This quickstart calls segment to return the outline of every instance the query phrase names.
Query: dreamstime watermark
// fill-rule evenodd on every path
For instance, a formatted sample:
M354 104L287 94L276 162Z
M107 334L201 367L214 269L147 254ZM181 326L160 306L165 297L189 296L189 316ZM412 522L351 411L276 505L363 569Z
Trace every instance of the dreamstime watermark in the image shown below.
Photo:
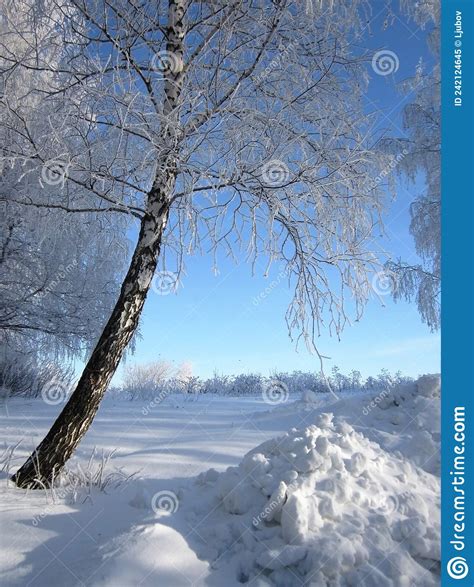
M363 415L366 416L375 408L387 397L390 395L391 391L387 389L386 389L381 392L374 398L371 401L371 402L365 405L362 410Z
M170 271L160 271L153 276L151 287L152 291L153 291L159 295L168 295L177 291L179 284L178 274Z
M268 382L262 389L262 397L265 403L272 405L276 405L287 402L289 398L289 389L287 385L281 380L273 379Z
M288 267L280 271L275 278L270 281L269 285L264 288L258 295L253 297L252 304L254 307L258 307L262 301L266 299L279 285L284 278L288 278L290 271Z
M252 525L257 528L264 521L271 521L276 510L280 510L287 498L287 494L286 492L280 496L276 499L272 499L263 509L258 515L253 517L252 521Z
M450 577L458 580L463 579L468 575L469 569L466 559L463 557L458 556L450 559L447 564L447 572Z
M278 56L271 60L269 64L260 72L255 76L255 81L257 84L263 81L274 71L281 68L288 62L288 58L289 52L297 45L294 41L285 46L279 46L278 50L279 50Z
M68 177L71 162L63 159L57 158L45 162L42 167L39 181L42 188L44 188L46 183L49 186L60 186L62 189Z
M393 295L397 291L399 278L396 272L388 270L384 270L379 272L378 272L373 276L371 285L374 292L379 296Z
M280 187L288 182L290 174L288 166L282 161L277 159L273 159L264 163L261 169L261 175L262 181L266 186L273 187Z
M373 179L369 183L363 193L365 196L372 190L378 187L386 177L390 175L394 170L405 158L410 152L406 149L402 149L401 153L397 154L383 170Z
M153 56L151 64L151 69L165 76L170 73L175 74L179 73L182 68L182 61L176 54L165 50L163 50L158 52Z
M49 186L58 186L62 189L69 177L72 169L79 171L79 167L74 167L69 155L65 154L42 162L37 158L33 157L0 157L0 171L5 172L8 168L12 169L16 168L18 175L15 182L21 183L25 177L33 174L38 175L37 180L42 188L45 189ZM105 189L106 175L89 171L92 187L100 186L101 191Z
M65 487L54 487L52 495L54 496L54 500L64 500L67 498L71 497L73 501L76 488L72 486L67 486ZM47 506L38 514L33 517L31 522L34 527L37 527L50 513L54 512L55 508L57 504L53 500L53 503L51 503Z
M59 267L55 277L44 289L37 294L38 298L41 298L52 292L59 285L61 281L65 279L67 275L73 271L73 269L77 267L79 261L75 260L65 266L61 265Z
M44 384L41 389L41 396L44 402L49 405L57 405L65 402L69 396L72 390L71 386L67 383L63 381L58 378L53 378Z
M179 508L179 501L178 497L174 492L167 490L163 490L154 494L151 501L151 506L156 515L161 516L161 515L172 514L176 512Z
M69 171L72 163L60 157L45 161L38 169L38 160L34 158L22 157L18 157L0 157L0 171L5 172L8 168L12 169L16 168L19 173L16 182L19 183L27 176L34 173L39 173L38 181L42 188L46 186L60 186L62 189L69 175Z
M399 60L398 56L395 52L388 50L380 50L374 54L371 62L373 71L378 75L385 76L396 72L399 68Z
M376 494L372 499L372 506L375 511L379 514L384 515L391 515L398 511L399 507L399 501L397 496L393 494Z
M452 438L454 442L452 460L451 480L450 505L451 528L450 532L451 536L450 546L458 552L463 552L466 547L466 542L468 519L466 512L466 502L469 497L466 485L466 444L467 440L466 427L466 406L455 406L453 413L453 427ZM469 571L469 567L465 558L458 555L450 559L447 564L447 572L450 577L456 579L462 579L466 577Z
M167 398L172 392L172 390L161 390L159 394L152 399L146 406L142 408L142 414L145 416L149 415L150 412Z

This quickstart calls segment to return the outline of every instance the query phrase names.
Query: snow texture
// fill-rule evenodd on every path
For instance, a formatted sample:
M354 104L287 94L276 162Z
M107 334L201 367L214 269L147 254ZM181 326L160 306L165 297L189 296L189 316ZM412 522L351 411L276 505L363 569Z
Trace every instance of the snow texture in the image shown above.
M438 584L440 522L437 513L439 506L439 484L437 479L412 461L420 461L427 447L433 448L433 435L426 430L414 433L408 457L400 453L400 448L409 448L399 443L396 453L391 453L346 422L342 416L334 417L332 413L319 413L314 418L314 423L302 429L293 429L282 436L265 442L245 455L240 464L218 475L211 471L200 475L195 483L204 489L197 495L194 487L182 503L192 524L195 515L194 504L207 501L210 513L208 521L199 531L204 547L201 556L208 557L211 549L214 564L231 563L238 581L258 585L288 585L393 587L430 586ZM435 377L422 377L415 385L401 388L375 408L374 421L394 422L400 409L409 410L410 404L438 397L440 381Z
M170 396L157 406L144 408L140 403L106 401L71 465L83 464L94 444L108 450L120 446L113 463L128 474L140 470L140 478L106 493L91 491L85 499L78 490L72 497L65 486L52 502L44 492L26 492L2 485L2 524L4 528L0 566L5 587L82 584L98 587L221 585L344 587L428 587L439 585L439 402L439 376L424 376L415 383L376 393L350 393L335 401L329 393L272 406L258 399L203 397L191 402ZM43 434L56 408L38 402L10 401L0 426L7 445L25 436L25 444ZM16 464L29 452L29 446L19 446Z

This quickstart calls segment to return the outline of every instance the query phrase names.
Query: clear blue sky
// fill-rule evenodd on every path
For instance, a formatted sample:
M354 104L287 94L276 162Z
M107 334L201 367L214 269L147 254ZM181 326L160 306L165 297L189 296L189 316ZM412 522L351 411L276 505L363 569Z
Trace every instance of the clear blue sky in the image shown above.
M259 372L266 375L273 370L320 370L317 359L302 344L298 352L288 336L284 315L292 293L285 281L280 281L257 307L252 300L270 285L278 270L264 280L264 261L252 278L250 266L244 263L236 265L224 259L220 262L220 274L215 276L212 271L212 259L208 257L190 257L187 261L187 272L177 293L164 296L150 292L141 321L141 338L138 342L135 356L130 361L146 362L159 358L177 362L190 362L196 375L206 377L216 371L224 373ZM440 359L439 337L422 324L415 306L402 302L394 303L387 295L383 300L384 306L376 297L369 303L361 322L346 328L340 341L322 334L318 346L321 353L332 358L325 366L328 370L336 363L344 373L357 368L365 376L378 373L382 367L412 375L428 372L438 372ZM420 56L430 64L433 60L426 48L425 33L398 15L389 27L384 26L387 16L384 2L373 2L373 19L360 44L373 49L387 48L396 53L400 63L398 71L388 76L375 75L368 64L370 79L369 108L382 107L387 116L382 125L400 136L400 111L407 99L396 90L396 83L413 74ZM407 191L406 186L399 185L397 199L386 214L387 244L394 256L410 261L415 261L413 241L408 232L409 206L420 185L413 186Z

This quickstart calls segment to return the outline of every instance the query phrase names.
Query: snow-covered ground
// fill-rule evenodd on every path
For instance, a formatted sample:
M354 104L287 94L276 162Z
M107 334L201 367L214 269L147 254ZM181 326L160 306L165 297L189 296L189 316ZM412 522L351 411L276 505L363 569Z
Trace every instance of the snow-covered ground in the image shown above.
M3 586L173 586L292 585L390 587L429 587L439 583L439 378L428 376L413 384L388 392L346 395L337 401L330 394L306 395L303 399L272 405L260 398L223 398L205 395L192 400L173 396L158 404L106 400L70 465L72 469L85 468L93 448L115 452L108 469L120 468L123 475L137 474L130 480L104 491L60 487L53 500L50 492L24 492L7 483L7 471L2 471L2 528L0 569ZM39 401L12 400L2 407L0 428L5 449L22 440L11 463L11 473L46 432L61 406L51 406Z

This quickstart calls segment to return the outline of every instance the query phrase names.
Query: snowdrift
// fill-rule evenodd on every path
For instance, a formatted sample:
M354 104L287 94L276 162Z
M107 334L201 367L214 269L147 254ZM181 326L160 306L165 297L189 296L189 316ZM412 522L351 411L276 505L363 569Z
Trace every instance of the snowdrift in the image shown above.
M346 416L315 412L310 425L265 442L248 453L237 467L229 467L223 474L211 469L198 477L193 488L184 492L181 503L190 527L199 538L196 552L216 568L228 566L234 581L262 586L312 585L316 587L412 587L427 587L439 584L439 478L417 465L418 445L422 440L431 450L437 443L435 423L417 420L419 415L413 408L429 402L431 410L439 411L439 377L426 375L411 386L404 386L381 398L363 396L351 400L352 408L348 413L346 401L344 411ZM411 431L412 442L410 447L395 443L388 428L400 425L400 413ZM370 438L362 431L378 422L379 427ZM365 418L358 430L346 420L358 420L361 414ZM404 412L411 413L409 422Z

